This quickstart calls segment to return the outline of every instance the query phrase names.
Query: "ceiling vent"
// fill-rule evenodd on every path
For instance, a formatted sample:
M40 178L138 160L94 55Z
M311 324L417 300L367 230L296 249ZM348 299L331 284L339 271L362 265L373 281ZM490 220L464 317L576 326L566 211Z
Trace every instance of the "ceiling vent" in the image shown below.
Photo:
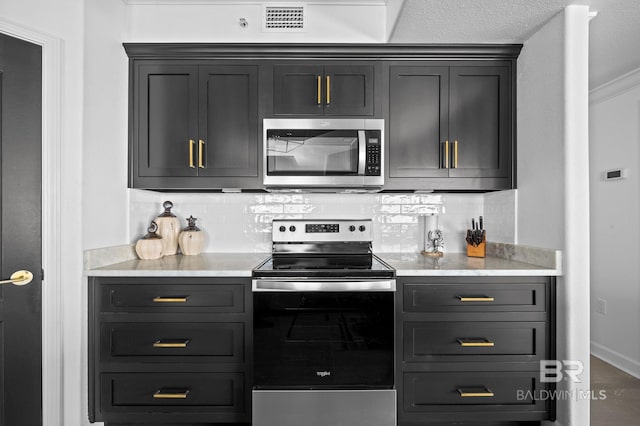
M263 16L263 32L303 32L305 27L305 15L304 6L265 6Z

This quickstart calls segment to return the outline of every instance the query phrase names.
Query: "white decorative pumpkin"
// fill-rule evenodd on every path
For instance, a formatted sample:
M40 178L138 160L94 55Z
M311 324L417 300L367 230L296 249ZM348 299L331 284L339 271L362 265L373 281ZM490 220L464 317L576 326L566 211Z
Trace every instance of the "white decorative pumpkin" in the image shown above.
M189 225L181 232L178 240L180 248L183 254L188 256L193 255L197 255L201 253L204 247L205 240L204 238L204 234L195 224L197 219L190 216L187 220Z
M135 250L139 258L143 260L147 260L158 259L162 257L164 248L163 238L156 233L158 227L156 222L152 221L148 229L148 233L142 238L138 240L135 246Z
M180 233L180 224L178 219L171 211L173 204L171 201L165 201L163 204L165 211L155 220L158 225L158 234L163 238L163 242L165 246L163 253L165 256L174 255L177 253L178 243L178 237Z

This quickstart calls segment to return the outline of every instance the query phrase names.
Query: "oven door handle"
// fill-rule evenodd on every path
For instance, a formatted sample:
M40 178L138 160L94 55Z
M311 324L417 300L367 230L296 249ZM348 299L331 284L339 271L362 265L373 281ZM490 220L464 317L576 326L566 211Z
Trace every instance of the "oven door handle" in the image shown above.
M268 280L256 279L252 281L252 291L257 292L353 292L376 291L396 291L396 279L363 281L357 280L352 281L346 280L324 280L320 281L292 280Z

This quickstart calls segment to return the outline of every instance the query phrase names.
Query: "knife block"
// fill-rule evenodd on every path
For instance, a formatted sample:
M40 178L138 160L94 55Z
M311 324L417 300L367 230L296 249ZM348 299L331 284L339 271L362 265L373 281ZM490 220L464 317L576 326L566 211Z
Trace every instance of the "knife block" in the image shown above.
M484 240L479 244L477 246L467 243L467 256L469 257L473 257L484 258L486 255L486 239L482 239Z

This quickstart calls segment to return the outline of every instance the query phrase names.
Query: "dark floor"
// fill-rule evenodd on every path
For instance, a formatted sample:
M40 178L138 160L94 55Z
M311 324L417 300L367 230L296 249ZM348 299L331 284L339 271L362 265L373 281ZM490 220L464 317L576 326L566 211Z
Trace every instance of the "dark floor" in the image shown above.
M601 390L606 392L606 399L596 399L591 401L591 426L629 426L640 425L640 380L595 357L591 356L591 391L598 395Z

